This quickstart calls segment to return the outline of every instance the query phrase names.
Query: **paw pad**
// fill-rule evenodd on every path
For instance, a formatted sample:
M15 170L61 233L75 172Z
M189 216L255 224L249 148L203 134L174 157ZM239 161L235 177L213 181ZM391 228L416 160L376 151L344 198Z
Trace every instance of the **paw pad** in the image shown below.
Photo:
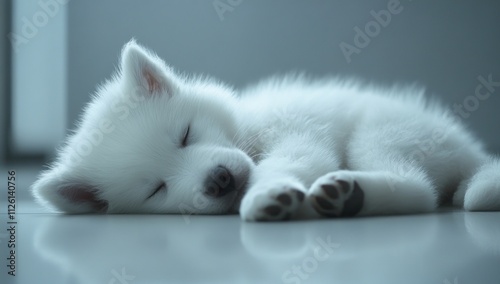
M280 206L276 205L269 205L271 206L267 206L264 210L265 213L270 216L278 216L281 212L282 211Z
M287 206L291 205L292 201L292 199L288 194L284 193L281 194L276 197L276 198L281 204Z
M297 189L293 188L288 188L286 187L279 190L280 193L276 194L269 194L265 199L267 206L263 206L260 211L259 216L254 220L261 221L282 221L291 219L296 210L297 210L305 198L305 194L301 191Z
M339 179L335 175L328 178L321 178L311 187L310 200L313 207L319 214L329 217L346 217L353 216L359 213L363 207L364 197L364 192L356 180Z
M340 196L339 195L337 188L335 186L328 184L326 184L321 186L322 190L326 193L326 195L332 199L336 199Z
M336 209L335 205L334 205L327 200L327 199L320 196L316 196L314 197L316 202L317 206L321 207L324 210L332 210Z

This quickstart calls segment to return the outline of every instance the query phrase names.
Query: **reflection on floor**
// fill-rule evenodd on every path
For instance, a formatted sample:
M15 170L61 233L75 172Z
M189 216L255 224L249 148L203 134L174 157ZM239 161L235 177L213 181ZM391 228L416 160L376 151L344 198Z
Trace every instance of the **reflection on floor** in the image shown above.
M435 214L277 223L244 223L236 216L106 215L96 215L18 214L17 239L17 276L12 278L2 271L0 283L98 283L109 284L162 283L417 283L455 284L476 283L500 283L500 213L447 211ZM1 241L2 259L5 254L5 242Z

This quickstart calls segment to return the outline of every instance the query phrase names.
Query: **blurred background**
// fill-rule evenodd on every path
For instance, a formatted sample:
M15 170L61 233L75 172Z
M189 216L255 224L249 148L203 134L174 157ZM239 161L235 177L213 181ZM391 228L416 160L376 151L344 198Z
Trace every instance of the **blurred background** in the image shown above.
M74 126L83 107L98 86L116 70L122 45L132 38L155 51L176 69L184 72L209 74L239 88L272 74L300 70L315 76L335 75L360 77L369 81L389 85L394 83L419 84L426 87L429 95L437 97L484 141L489 152L500 154L499 124L500 120L500 2L492 0L468 1L464 0L422 1L401 0L341 1L313 0L191 0L147 0L0 0L0 136L0 154L3 178L7 169L16 169L19 182L18 198L29 199L28 188L43 165L52 159L55 150Z

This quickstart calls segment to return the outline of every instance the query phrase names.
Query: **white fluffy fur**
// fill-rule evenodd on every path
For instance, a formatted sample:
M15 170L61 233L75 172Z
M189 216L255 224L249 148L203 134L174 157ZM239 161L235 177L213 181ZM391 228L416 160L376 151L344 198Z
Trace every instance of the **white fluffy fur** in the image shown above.
M123 48L121 66L116 76L102 86L86 109L78 128L59 152L58 158L33 186L33 193L38 200L59 211L70 213L106 212L111 213L152 213L217 214L238 211L244 220L299 218L313 218L322 216L312 206L315 196L322 195L322 185L336 179L358 184L364 193L363 205L357 215L400 214L432 211L440 203L450 200L468 210L500 210L500 163L488 157L481 145L451 114L437 104L430 104L424 99L422 90L414 88L390 88L362 87L358 82L329 79L313 81L301 76L275 77L238 92L214 80L203 78L187 78L177 74L154 54L132 41ZM207 176L217 164L226 167L241 185L237 190L223 197L211 198L203 194ZM179 146L189 125L189 146ZM167 188L148 198L161 182L166 182ZM267 217L265 212L270 206L279 207L278 213ZM282 194L290 196L292 202L278 202L276 198ZM293 191L305 192L305 199L295 198ZM343 199L331 201L341 208Z

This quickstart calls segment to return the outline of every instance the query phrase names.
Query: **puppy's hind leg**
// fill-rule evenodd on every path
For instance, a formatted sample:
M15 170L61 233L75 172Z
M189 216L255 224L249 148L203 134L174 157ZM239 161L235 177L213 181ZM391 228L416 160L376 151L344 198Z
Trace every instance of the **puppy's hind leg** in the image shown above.
M311 187L308 193L308 200L318 214L327 217L345 217L369 215L402 214L429 212L436 208L437 198L433 186L421 172L413 169L402 175L393 171L339 171L329 173L319 178Z

